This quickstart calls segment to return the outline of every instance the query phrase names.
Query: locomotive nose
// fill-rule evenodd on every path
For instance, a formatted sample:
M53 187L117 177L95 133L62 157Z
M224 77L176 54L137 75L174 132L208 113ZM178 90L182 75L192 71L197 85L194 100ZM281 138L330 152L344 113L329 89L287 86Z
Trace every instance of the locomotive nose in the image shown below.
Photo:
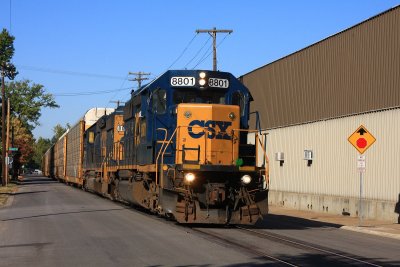
M201 164L224 165L232 165L237 158L239 145L235 140L235 135L233 130L239 128L239 107L231 105L209 104L187 104L179 104L177 110L177 124L178 128L176 162L178 164L190 163Z

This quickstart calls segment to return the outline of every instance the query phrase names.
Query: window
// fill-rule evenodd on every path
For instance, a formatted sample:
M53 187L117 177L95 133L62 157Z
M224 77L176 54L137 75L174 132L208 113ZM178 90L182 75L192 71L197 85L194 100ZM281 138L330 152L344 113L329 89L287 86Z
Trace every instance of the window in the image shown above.
M91 145L92 144L94 143L94 132L89 132L89 136L88 141Z
M162 89L157 89L153 92L152 99L152 109L154 113L160 114L164 114L166 111L166 106L167 102L166 95L166 91Z
M147 132L146 125L146 120L143 118L141 118L140 127L140 134L141 140L145 140L146 138L146 130Z
M236 105L240 106L240 112L241 116L243 116L245 111L245 103L243 94L239 91L238 91L234 93L232 97L232 105Z
M191 89L189 88L183 88L180 90L175 90L173 98L173 100L175 104L186 103L196 103L219 104L225 104L225 91L217 90L219 91L213 90L203 90L205 91Z

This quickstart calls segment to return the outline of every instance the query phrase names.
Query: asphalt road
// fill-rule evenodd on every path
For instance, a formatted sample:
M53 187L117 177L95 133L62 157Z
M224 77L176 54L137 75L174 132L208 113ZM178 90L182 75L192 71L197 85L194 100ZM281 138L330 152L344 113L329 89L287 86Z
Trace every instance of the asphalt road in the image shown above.
M215 266L276 266L278 262L247 250L208 236L157 217L149 215L126 206L51 180L43 177L28 177L19 188L11 205L0 209L0 266ZM383 265L400 265L400 245L398 240L377 237L338 229L335 225L316 225L315 222L300 221L293 218L284 218L271 215L266 223L260 225L263 231L286 236L342 252ZM314 259L317 266L321 262L311 256L322 253L309 251L305 253L302 249L276 244L260 238L242 233L238 234L237 229L204 229L234 239L248 247L255 247L278 257L290 260L296 258L295 265L313 265ZM347 264L346 260L332 263Z

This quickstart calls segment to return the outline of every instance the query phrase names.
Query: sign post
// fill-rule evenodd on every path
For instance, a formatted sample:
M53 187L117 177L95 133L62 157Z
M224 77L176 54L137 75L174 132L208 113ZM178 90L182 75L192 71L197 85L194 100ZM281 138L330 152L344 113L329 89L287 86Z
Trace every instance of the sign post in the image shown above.
M363 175L365 171L366 167L366 159L365 155L361 155L377 140L362 124L353 134L349 136L348 140L357 150L360 153L357 157L357 169L360 174L360 186L359 209L359 226L363 225L362 224L362 203L363 181Z
M365 155L358 155L357 158L357 168L360 174L360 186L359 205L359 226L363 225L362 224L362 201L363 183L363 175L365 171L366 165L365 159L366 159Z

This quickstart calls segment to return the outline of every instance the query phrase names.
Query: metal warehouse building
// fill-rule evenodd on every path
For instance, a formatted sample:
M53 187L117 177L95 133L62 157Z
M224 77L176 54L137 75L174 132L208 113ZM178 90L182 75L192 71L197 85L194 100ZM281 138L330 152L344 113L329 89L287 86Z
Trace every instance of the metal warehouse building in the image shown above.
M363 185L363 217L399 222L400 204L400 139L398 135L400 125L400 5L348 29L276 61L255 70L240 77L241 81L249 88L255 100L251 107L260 113L262 128L267 129L267 151L270 158L270 203L287 206L294 208L334 213L346 213L357 217L359 210L360 177L356 167L358 151L346 140L360 125L364 125L378 140L364 153L366 157L366 168ZM312 154L312 161L305 160L305 153Z

